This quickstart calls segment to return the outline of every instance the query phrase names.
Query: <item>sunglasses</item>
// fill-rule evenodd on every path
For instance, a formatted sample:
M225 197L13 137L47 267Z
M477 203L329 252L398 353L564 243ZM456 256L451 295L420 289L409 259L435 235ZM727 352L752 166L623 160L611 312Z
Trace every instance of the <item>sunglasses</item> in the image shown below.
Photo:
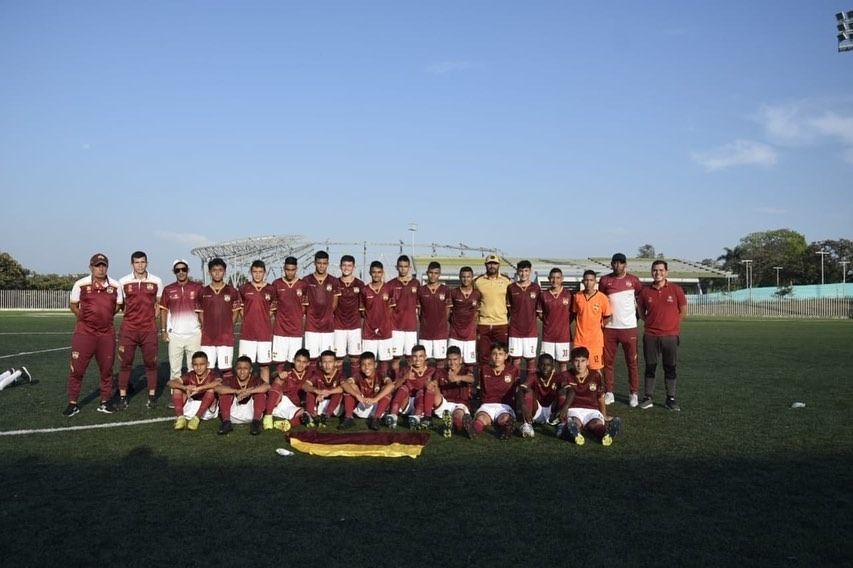
M179 267L174 269L174 273L176 274L180 273L184 273L188 272L188 268L186 267Z

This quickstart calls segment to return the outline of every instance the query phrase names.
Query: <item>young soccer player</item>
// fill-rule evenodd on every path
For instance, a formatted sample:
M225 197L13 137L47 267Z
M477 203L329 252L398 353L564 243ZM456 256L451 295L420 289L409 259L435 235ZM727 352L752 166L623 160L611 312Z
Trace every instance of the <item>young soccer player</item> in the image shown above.
M566 388L564 384L564 375L556 372L554 359L550 354L544 353L538 357L537 372L528 376L527 380L519 387L516 397L516 406L522 414L524 422L521 429L522 436L526 438L535 436L533 424L550 422L552 415L556 416L565 401L566 395Z
M397 424L398 413L409 414L408 424L411 429L420 429L431 418L434 404L424 404L425 400L433 401L438 389L436 369L428 366L425 347L418 344L413 347L408 368L401 370L394 384L395 389L386 423L390 428L395 428Z
M603 368L604 335L603 328L611 320L611 309L607 296L596 290L596 273L591 270L587 270L583 273L582 280L583 289L575 294L573 310L576 322L574 343L575 347L586 347L589 353L589 365L591 369L598 370Z
M466 266L459 270L460 286L451 290L451 304L450 323L448 347L457 347L462 355L463 362L467 365L475 365L477 358L477 319L482 295L473 285L474 277L472 267Z
M366 284L354 276L355 262L354 256L349 255L342 255L340 262L341 275L338 279L339 296L334 315L334 349L336 353L338 368L342 368L344 358L349 356L351 371L356 370L362 351L362 322L361 317L362 295Z
M250 432L253 436L261 433L261 421L266 405L266 394L270 389L270 385L253 373L253 365L250 357L244 355L237 358L234 374L216 387L215 391L219 398L219 406L221 423L218 434L223 435L230 433L233 429L232 423L242 424L251 423Z
M338 288L338 283L336 278L328 274L329 256L327 252L321 250L316 252L314 256L315 272L302 279L305 285L303 297L303 302L306 312L304 343L310 354L313 362L322 352L334 349L334 314L340 294Z
M508 353L507 345L499 342L493 345L490 357L490 363L481 367L480 374L480 380L482 403L478 409L473 420L466 416L465 427L469 437L473 439L483 432L486 427L493 423L502 440L508 440L512 435L514 428L515 413L512 406L519 380L519 368L507 363Z
M342 391L341 384L341 372L336 366L335 351L327 350L320 353L319 370L315 371L305 379L302 389L306 393L305 406L307 412L311 419L308 423L309 426L315 424L322 428L326 427L328 418L340 415L341 411Z
M531 374L537 351L538 334L537 319L537 309L541 292L539 285L531 281L532 264L526 260L522 260L517 265L517 281L509 285L506 292L506 301L509 314L509 354L512 364L520 368L520 362L522 358L526 360L525 372Z
M202 419L207 420L214 418L217 413L215 389L221 382L220 377L210 368L207 354L203 351L199 351L193 354L191 362L193 368L178 379L171 379L168 384L172 391L172 400L176 417L174 429L179 430L187 429L193 431L197 430Z
M444 367L449 334L448 323L452 301L449 288L440 282L441 272L441 264L432 260L427 267L427 283L419 287L417 296L420 325L420 344L425 347L427 358L435 360L438 367Z
M459 432L463 429L465 416L470 415L470 409L472 389L475 379L472 369L464 364L461 349L457 346L449 346L447 353L447 368L440 370L438 375L439 389L434 400L434 415L444 418L447 412L451 420L449 425L445 419L443 426L443 433L446 437L450 437L449 427Z
M382 263L374 260L370 265L370 282L364 289L362 296L363 326L362 335L362 348L374 354L379 363L378 372L384 377L388 372L388 364L393 358L392 324L394 301L393 296L394 292L389 284L384 282L384 268Z
M367 419L368 427L372 430L378 430L381 418L390 404L394 386L393 380L387 376L378 375L375 355L371 352L363 352L359 358L359 364L353 375L345 380L341 385L343 391L344 417L338 429L348 429L354 425L353 416Z
M229 376L232 372L231 368L235 343L234 326L238 318L241 307L241 302L238 290L224 281L227 266L222 258L214 258L208 262L208 269L211 279L211 283L202 289L199 310L202 330L201 349L207 354L209 362L211 368L218 368L224 376Z
M279 369L267 395L267 404L263 421L264 430L274 429L274 417L286 420L292 424L299 424L303 422L302 418L306 417L305 423L308 423L308 415L301 406L300 399L304 384L309 375L310 355L307 349L301 348L294 353L293 360L293 367L289 370Z
M239 289L242 305L241 310L242 324L238 351L240 355L248 357L250 361L259 365L260 377L265 384L270 382L270 373L269 366L272 360L272 339L273 331L272 320L276 295L275 289L266 282L266 266L262 260L254 260L250 267L251 281L244 283Z
M275 280L272 285L275 292L275 319L273 331L272 360L279 372L293 364L296 352L302 348L303 342L305 308L303 302L305 287L305 282L297 277L297 258L290 256L285 259L283 269L283 276Z
M417 342L417 296L419 285L418 281L410 274L411 264L408 255L400 255L397 260L396 267L398 276L389 282L392 293L394 308L392 324L392 347L393 359L392 366L395 372L399 369L401 359L409 356L414 346Z
M568 368L571 346L571 330L570 326L573 308L573 293L563 286L563 275L561 269L554 267L549 274L549 289L541 292L537 311L543 323L542 353L546 353L552 356L558 363L560 372L565 372Z
M591 369L589 362L589 350L583 346L572 349L571 358L572 367L568 373L566 380L567 393L566 399L560 412L561 418L565 417L565 421L558 426L558 436L574 441L578 445L583 445L585 441L583 433L588 432L606 446L611 445L614 437L620 432L621 419L608 417L605 400L606 391L603 377L598 370Z

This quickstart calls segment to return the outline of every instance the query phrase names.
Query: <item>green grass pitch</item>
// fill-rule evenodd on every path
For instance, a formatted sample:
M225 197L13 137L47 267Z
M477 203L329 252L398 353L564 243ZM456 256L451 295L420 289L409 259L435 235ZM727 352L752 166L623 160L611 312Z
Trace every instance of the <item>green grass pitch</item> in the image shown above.
M623 417L623 432L608 449L590 440L582 448L554 439L551 428L538 429L536 438L502 442L487 434L473 441L457 435L447 441L435 433L419 459L280 457L273 450L286 445L278 430L251 438L245 425L226 437L216 436L217 424L206 422L197 433L173 432L171 422L105 429L0 437L0 555L5 565L236 566L416 566L737 565L782 566L850 565L853 560L853 458L851 349L852 321L746 321L689 319L683 328L679 386L680 412L629 410L624 365L618 366L617 401L610 413ZM132 399L129 410L109 416L97 413L97 381L93 363L84 384L85 406L77 418L63 419L69 350L0 359L0 368L26 365L39 382L0 391L0 431L85 425L171 416L163 397L157 410L145 410L144 395ZM73 322L69 314L4 313L0 315L0 356L68 346ZM133 381L142 390L142 368L136 367ZM793 401L806 402L806 409L790 409ZM659 377L657 402L664 400Z

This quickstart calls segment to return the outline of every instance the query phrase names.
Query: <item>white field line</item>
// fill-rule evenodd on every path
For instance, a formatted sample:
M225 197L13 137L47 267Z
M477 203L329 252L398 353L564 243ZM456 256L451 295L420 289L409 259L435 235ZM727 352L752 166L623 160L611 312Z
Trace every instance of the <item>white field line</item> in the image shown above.
M70 349L70 345L65 347L62 347L42 350L27 352L22 352L14 354L0 356L0 359L4 359L14 357L19 357L21 356L38 354Z
M132 421L90 425L40 429L33 429L6 431L0 431L0 436L11 436L35 434L55 433L59 432L87 430L94 429L113 428L170 421L174 421L175 417L164 417L149 419Z

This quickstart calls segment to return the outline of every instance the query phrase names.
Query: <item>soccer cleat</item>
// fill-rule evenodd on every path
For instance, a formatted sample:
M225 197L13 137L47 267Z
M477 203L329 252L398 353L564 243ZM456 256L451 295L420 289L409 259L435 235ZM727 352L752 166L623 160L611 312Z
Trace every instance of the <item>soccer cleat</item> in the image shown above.
M115 413L116 409L111 402L107 401L102 401L96 411L107 414Z
M121 396L123 397L120 397L119 401L116 406L115 405L116 410L121 411L126 410L128 407L127 397L125 396Z
M175 409L175 403L170 400L167 405L167 408L170 409Z
M197 416L193 416L187 423L187 429L191 431L195 431L198 430L200 422L200 418Z
M631 393L629 399L629 405L631 408L635 408L639 405L637 393Z
M509 420L499 428L499 439L505 441L511 439L515 429L515 425L513 420Z
M607 425L607 433L611 438L615 438L619 434L621 430L621 418L615 416Z
M666 397L665 408L671 411L679 412L681 409L674 397Z
M408 418L408 425L409 429L414 430L419 430L421 426L421 418L416 415L410 415Z
M615 398L613 393L608 391L605 395L605 403L606 405L610 405L614 403L615 402Z
M318 428L326 429L327 425L327 419L328 417L324 414L317 417L318 424Z
M349 417L347 418L343 418L340 423L338 427L339 430L344 430L352 428L355 424L353 418Z
M547 424L551 426L557 426L561 423L559 414L560 413L556 412L553 414L551 414L547 421Z
M187 419L183 416L179 416L176 420L174 426L174 430L183 430L187 425Z
M475 439L479 434L474 426L474 421L471 416L466 414L463 419L463 427L468 435L469 439Z
M21 384L26 383L32 383L33 381L32 376L25 366L20 367L21 375L17 382Z
M273 428L279 430L283 432L289 432L292 427L292 423L287 419L283 419L281 420L277 420L273 422Z
M306 412L302 412L300 416L300 423L304 426L308 427L309 428L313 427L313 421L311 415Z
M585 444L585 439L578 429L577 425L574 420L570 419L567 424L566 430L567 432L567 439L574 442L576 445L581 446Z
M374 431L378 431L380 428L380 422L377 418L373 417L369 417L367 421L367 425L370 430Z
M568 432L568 428L566 422L562 422L557 425L555 432L555 436L559 439L568 440L567 434Z
M453 427L451 414L448 410L444 410L442 417L442 433L443 437L448 438L452 438L452 433Z
M146 408L151 409L157 408L156 407L157 399L155 395L148 395L148 398L146 404Z
M62 413L63 416L69 418L74 416L80 412L80 408L77 404L73 403L69 403L65 409Z
M250 434L253 435L257 435L261 434L262 430L261 421L259 420L252 420L250 427Z
M608 447L612 444L612 438L609 434L605 434L602 438L601 442L603 446Z
M639 403L639 408L642 409L649 409L653 407L653 401L651 396L646 395Z
M270 430L274 428L273 421L273 416L271 415L265 415L263 418L263 429L266 430Z
M384 419L384 425L389 428L394 429L397 427L398 419L397 415L391 414L387 414Z
M521 426L521 433L523 438L532 438L536 435L533 427L530 423L526 422Z
M223 421L220 426L218 431L218 435L224 435L228 434L233 431L233 426L231 421Z

